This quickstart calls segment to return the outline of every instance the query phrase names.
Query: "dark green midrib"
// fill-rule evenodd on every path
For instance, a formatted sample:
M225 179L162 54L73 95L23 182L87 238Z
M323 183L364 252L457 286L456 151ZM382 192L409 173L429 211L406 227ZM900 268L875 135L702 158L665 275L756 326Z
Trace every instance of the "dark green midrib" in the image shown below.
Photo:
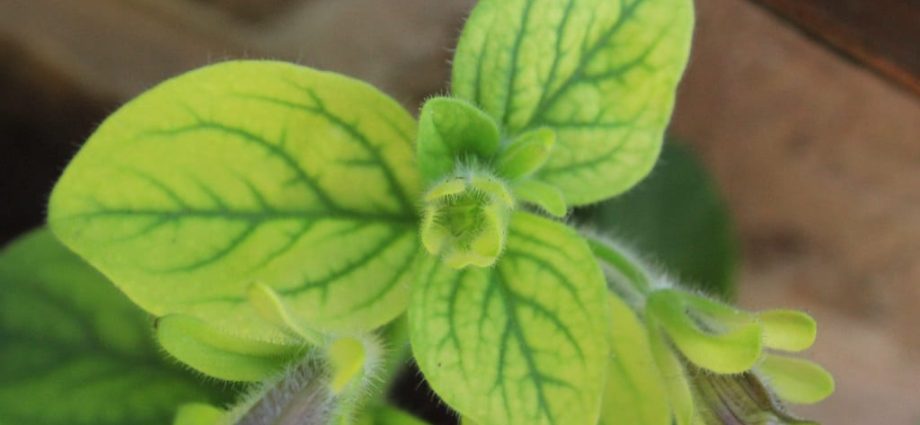
M520 325L514 302L514 296L508 288L506 279L503 275L501 268L494 270L496 286L499 290L507 315L502 337L499 361L497 366L495 387L502 386L503 395L508 390L502 376L504 371L508 340L513 337L517 342L517 347L525 362L528 372L528 376L535 386L538 413L546 417L551 424L557 424L555 416L549 405L549 399L546 393L545 385L555 385L575 391L571 384L565 381L546 374L539 367L524 333ZM505 410L512 414L511 409L506 400Z
M414 215L380 214L350 211L320 210L288 210L284 209L260 210L205 209L201 208L176 209L132 208L110 208L104 207L100 210L53 217L53 221L83 220L87 219L113 217L117 218L136 217L146 217L165 218L170 220L193 219L223 219L233 221L256 222L262 222L297 219L302 220L363 220L400 224L417 224L418 218Z
M364 301L355 305L347 312L337 315L336 318L340 318L351 315L376 304L384 295L392 290L400 282L402 277L410 270L415 260L419 253L416 251L406 256L405 260L396 270L390 279L375 292Z
M617 155L626 145L629 141L636 127L632 127L606 151L596 156L592 156L590 159L582 161L574 161L561 166L552 167L548 166L539 172L540 176L544 177L569 173L575 170L586 168L595 168L608 163L612 160L617 160Z
M502 112L502 116L497 120L501 123L507 125L509 117L512 111L514 101L515 85L516 80L520 49L527 31L527 27L534 0L525 0L522 13L521 14L520 27L515 36L510 52L511 62L506 84L505 102Z
M583 75L588 65L594 58L606 45L625 25L632 17L638 8L646 0L636 0L623 8L616 22L603 34L599 36L595 44L590 47L580 58L581 58L576 67L566 80L550 95L544 98L541 96L542 101L537 104L530 119L518 132L522 132L540 126L540 121L545 113L550 109L573 84L582 81Z
M360 130L356 124L350 123L340 116L330 111L321 98L312 88L305 87L295 82L289 81L287 83L308 96L315 105L314 106L261 95L240 93L235 95L240 98L259 101L301 112L324 119L331 124L348 134L350 138L359 144L371 158L374 162L378 163L387 183L389 192L396 197L402 208L407 211L414 210L414 202L403 186L398 180L392 167L381 154L380 147L371 143L370 138ZM386 118L380 116L381 120L387 122Z
M456 302L459 297L459 293L462 288L462 280L466 277L468 268L456 274L454 280L450 283L451 291L448 295L448 308L446 313L448 322L451 326L448 326L448 333L438 344L439 351L448 341L452 343L454 347L458 352L462 352L462 341L457 331L457 327L453 325L455 322L456 306ZM464 363L463 356L458 356L460 369L461 374L468 378ZM441 264L438 260L434 267L436 271Z
M562 40L567 26L576 2L576 0L569 0L563 12L563 14L559 24L556 28L556 42L554 48L553 60L547 80L550 83L555 80L559 65L562 52ZM537 105L541 105L546 101L546 97L549 91L549 87L544 87L538 100Z
M294 220L300 221L301 227L281 246L269 252L259 264L264 265L269 261L282 255L308 233L311 228L322 221L351 221L359 223L369 222L384 223L398 229L404 229L402 233L408 233L408 229L416 227L417 222L415 217L396 216L358 213L347 215L302 211L247 211L214 209L210 210L199 209L175 210L110 209L74 215L67 218L58 217L54 221L59 224L67 220L81 220L106 217L126 218L131 217L148 217L156 219L132 234L116 238L116 242L125 242L148 234L168 224L190 219L218 219L245 224L230 240L204 257L185 264L154 270L161 273L191 272L212 265L225 258L243 244L262 227L272 222Z
M319 279L307 281L291 288L275 289L280 295L296 296L312 290L318 289L323 291L322 296L323 302L327 302L328 288L333 285L340 279L353 272L357 271L363 266L374 260L380 253L389 249L401 240L410 235L414 237L414 233L407 231L394 231L379 243L363 254L359 259L331 272ZM405 270L413 264L412 260L417 254L416 249L407 249L406 258L406 263L398 269L390 280L380 288L376 295L380 295L394 288L399 281L399 276L405 274ZM248 298L242 295L222 295L206 298L196 298L194 302L198 304L207 303L217 303L240 304L248 302ZM340 318L373 305L377 298L370 298L357 305L347 312L344 312L335 317ZM349 230L366 227L360 225Z
M277 292L283 295L295 296L308 291L319 289L323 291L323 302L325 302L327 297L328 287L332 285L341 278L359 269L375 259L382 253L407 236L414 236L414 233L397 231L392 233L373 246L354 261L348 263L343 267L328 274L321 279L317 280L304 282L294 288L278 289ZM414 251L410 251L408 256L414 255Z
M509 249L503 254L509 258L516 258L525 260L531 262L542 270L547 272L553 276L569 294L574 302L584 311L584 305L581 300L579 291L566 277L559 269L543 259L535 255L525 251L514 249Z
M484 70L487 54L488 40L491 39L491 34L495 26L493 25L488 27L485 35L482 39L482 43L477 50L479 53L476 62L476 72L473 83L473 92L471 101L476 105L485 110L485 106L482 102L482 87ZM455 67L453 72L457 71Z
M192 125L165 130L148 131L139 133L135 141L147 138L154 138L173 137L197 131L215 131L234 136L238 140L260 148L276 159L282 162L295 176L295 181L303 184L308 188L310 193L317 197L323 207L327 209L337 210L342 209L314 179L310 178L307 172L293 156L283 148L285 140L274 143L250 131L214 121L209 121L193 115L195 121Z

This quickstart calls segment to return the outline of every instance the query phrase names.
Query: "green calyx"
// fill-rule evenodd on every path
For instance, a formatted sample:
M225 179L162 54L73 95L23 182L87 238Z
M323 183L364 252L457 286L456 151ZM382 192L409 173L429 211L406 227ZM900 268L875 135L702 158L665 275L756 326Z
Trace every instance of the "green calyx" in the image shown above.
M501 253L504 246L510 214L514 206L514 200L509 190L501 180L482 172L468 171L466 175L452 178L435 185L424 198L425 204L424 215L421 228L422 242L428 252L434 255L440 255L449 266L459 269L471 265L482 267L492 266Z

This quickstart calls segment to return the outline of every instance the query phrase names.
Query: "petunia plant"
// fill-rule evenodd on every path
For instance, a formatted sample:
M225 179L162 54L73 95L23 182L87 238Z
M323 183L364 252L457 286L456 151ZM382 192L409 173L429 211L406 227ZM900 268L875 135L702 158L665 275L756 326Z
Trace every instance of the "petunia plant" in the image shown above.
M618 245L565 223L572 208L593 204L625 192L646 176L655 164L689 52L693 20L691 0L482 0L469 18L455 53L450 94L428 99L416 120L399 104L369 85L341 75L281 62L239 61L215 64L163 82L122 107L100 126L65 170L50 198L48 223L59 240L94 267L151 316L158 344L180 363L217 380L254 383L235 405L186 404L177 412L176 424L414 424L420 421L387 405L380 393L408 353L398 349L408 337L412 357L436 393L469 424L695 424L793 422L779 401L813 402L828 395L833 385L828 374L814 364L774 353L805 350L814 339L815 324L807 315L793 311L746 312L684 288Z

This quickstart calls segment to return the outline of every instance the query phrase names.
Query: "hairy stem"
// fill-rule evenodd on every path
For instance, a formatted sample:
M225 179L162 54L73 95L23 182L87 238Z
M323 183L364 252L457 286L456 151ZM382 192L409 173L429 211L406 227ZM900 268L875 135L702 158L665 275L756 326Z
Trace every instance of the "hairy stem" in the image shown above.
M293 368L280 379L266 386L262 391L256 394L257 399L245 411L236 423L238 425L327 425L332 423L338 401L328 385L328 377L324 374L320 362L309 358Z

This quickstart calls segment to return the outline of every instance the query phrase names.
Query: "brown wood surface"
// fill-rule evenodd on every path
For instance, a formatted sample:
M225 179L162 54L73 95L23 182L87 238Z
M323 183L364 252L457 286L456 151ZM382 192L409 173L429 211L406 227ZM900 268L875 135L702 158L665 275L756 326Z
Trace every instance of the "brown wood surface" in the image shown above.
M795 24L811 35L859 62L863 63L890 79L906 87L920 96L920 0L752 0Z

